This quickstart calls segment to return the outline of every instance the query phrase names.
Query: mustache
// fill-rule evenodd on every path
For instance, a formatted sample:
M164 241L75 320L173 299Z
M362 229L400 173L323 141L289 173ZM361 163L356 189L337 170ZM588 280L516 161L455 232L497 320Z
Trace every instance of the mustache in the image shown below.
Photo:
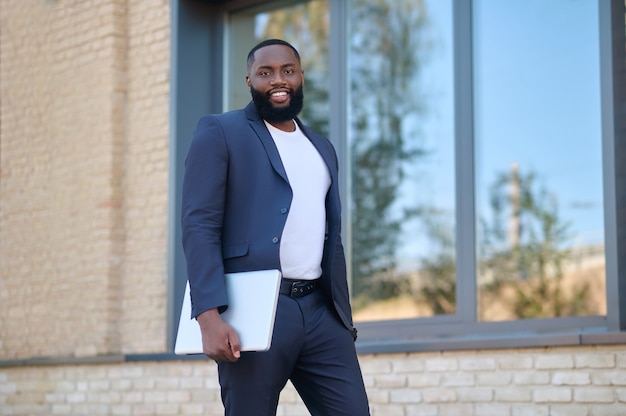
M290 120L294 118L299 114L303 107L303 87L301 84L297 89L283 88L275 88L267 92L262 92L252 87L250 90L253 102L257 110L262 118L269 122L282 122ZM275 107L271 101L270 96L271 93L277 91L281 91L288 90L290 98L289 104L285 107Z

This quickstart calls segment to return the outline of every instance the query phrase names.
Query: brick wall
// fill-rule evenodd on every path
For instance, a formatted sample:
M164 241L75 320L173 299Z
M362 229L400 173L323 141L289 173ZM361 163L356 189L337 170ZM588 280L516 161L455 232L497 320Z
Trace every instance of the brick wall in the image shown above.
M626 416L626 346L606 347L557 348L372 355L361 356L361 361L373 416ZM77 415L223 415L219 394L216 366L208 361L186 361L15 368L0 369L0 415L28 416ZM292 386L288 385L281 397L278 416L309 415Z
M128 53L126 120L126 145L124 151L124 222L125 240L123 270L123 292L121 296L120 335L123 352L159 352L165 350L166 344L167 234L169 199L168 189L169 173L169 123L170 19L169 0L128 0Z
M38 0L2 0L0 7L0 272L0 359L40 356L87 356L118 352L163 351L165 344L169 119L169 2L165 0L48 1Z

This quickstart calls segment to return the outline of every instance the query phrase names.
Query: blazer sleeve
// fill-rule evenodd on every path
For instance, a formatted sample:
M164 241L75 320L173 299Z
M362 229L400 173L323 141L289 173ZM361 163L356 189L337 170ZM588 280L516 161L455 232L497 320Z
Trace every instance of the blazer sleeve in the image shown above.
M182 191L181 223L182 227L182 243L187 265L187 274L190 286L192 310L192 319L208 309L218 308L221 312L227 309L227 298L225 286L221 233L224 215L225 198L228 164L228 151L223 129L215 116L205 116L198 123L193 135L186 159Z

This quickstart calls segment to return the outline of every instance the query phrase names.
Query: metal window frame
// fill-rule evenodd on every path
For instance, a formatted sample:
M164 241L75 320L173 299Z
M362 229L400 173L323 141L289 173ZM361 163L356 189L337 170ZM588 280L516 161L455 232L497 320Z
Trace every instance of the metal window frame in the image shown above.
M607 315L498 322L477 322L475 237L473 89L472 62L472 2L468 0L454 0L455 109L457 236L457 311L454 315L402 320L359 323L358 351L364 353L457 349L469 349L610 343L626 343L626 303L626 94L624 0L599 0L601 78L606 259ZM170 138L169 276L168 283L167 339L168 351L173 351L186 273L183 253L180 244L180 193L185 155L195 123L203 113L222 111L223 46L226 14L244 8L279 3L259 0L234 0L214 3L209 1L171 0L172 27ZM347 47L349 2L345 0L329 0L330 14L330 91L341 91L330 96L330 134L342 164L340 172L344 209L344 240L350 252L348 147L346 142L348 102L347 63ZM298 3L293 1L280 0L280 4Z

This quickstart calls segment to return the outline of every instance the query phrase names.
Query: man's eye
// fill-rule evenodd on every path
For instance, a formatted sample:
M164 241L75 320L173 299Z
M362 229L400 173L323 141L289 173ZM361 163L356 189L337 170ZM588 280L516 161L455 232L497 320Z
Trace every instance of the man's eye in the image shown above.
M284 71L285 73L286 74L290 74L294 73L294 70L292 69L288 69Z
M270 72L264 71L262 72L261 72L257 75L264 77L269 76L270 74Z

